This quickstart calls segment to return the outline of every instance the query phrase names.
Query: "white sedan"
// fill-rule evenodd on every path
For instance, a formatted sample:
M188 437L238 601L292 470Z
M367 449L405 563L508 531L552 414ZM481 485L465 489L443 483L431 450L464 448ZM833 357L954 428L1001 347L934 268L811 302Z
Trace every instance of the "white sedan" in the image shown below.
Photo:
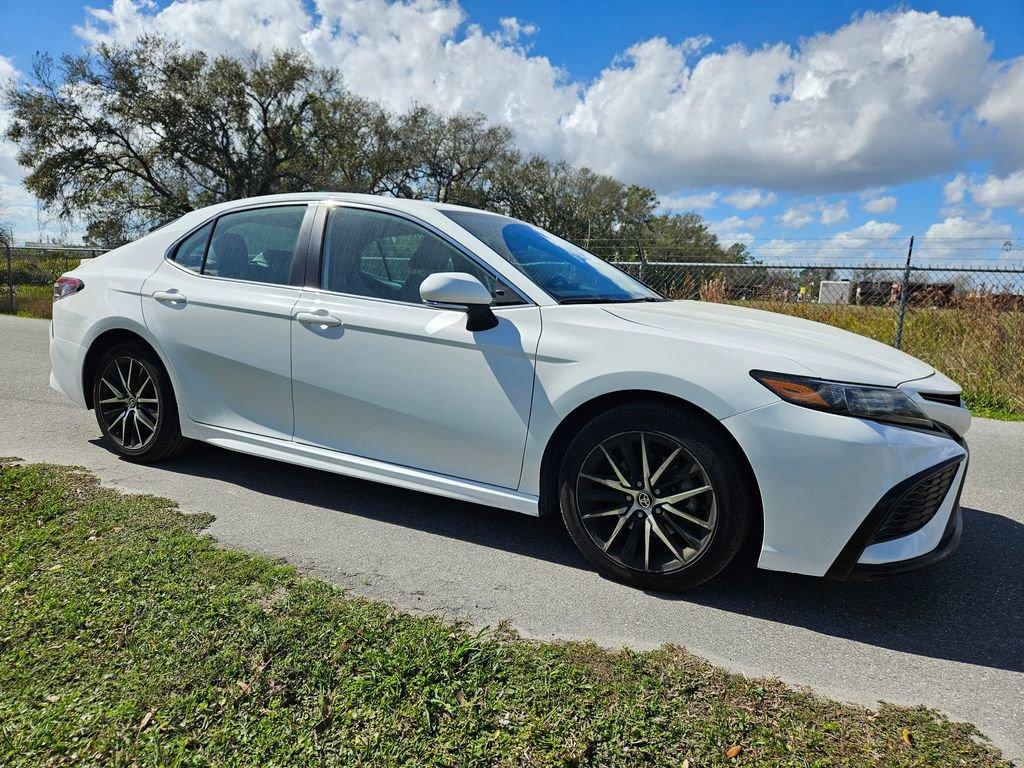
M503 216L457 206L348 194L291 194L230 202L198 210L62 276L55 286L51 338L52 386L95 414L110 450L134 461L168 460L195 439L241 452L529 514L559 510L576 545L602 573L632 585L673 591L713 578L747 546L761 567L842 579L906 570L939 560L954 551L960 536L959 495L968 461L963 435L971 422L958 386L932 367L881 343L810 321L728 305L668 300L593 255L535 226Z

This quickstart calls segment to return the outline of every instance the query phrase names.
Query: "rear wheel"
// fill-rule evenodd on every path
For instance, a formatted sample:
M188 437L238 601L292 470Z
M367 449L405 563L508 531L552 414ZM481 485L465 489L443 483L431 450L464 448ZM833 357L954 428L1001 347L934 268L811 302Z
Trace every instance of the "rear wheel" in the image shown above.
M560 474L560 503L566 527L583 554L605 575L630 584L658 590L680 590L700 584L716 575L736 557L750 528L754 501L740 456L709 419L653 402L622 405L594 418L580 432L566 450Z
M139 343L125 342L114 346L103 355L97 366L93 386L93 403L98 423L107 443L115 453L133 461L150 462L162 460L180 453L189 442L181 435L173 389L161 363L147 347Z

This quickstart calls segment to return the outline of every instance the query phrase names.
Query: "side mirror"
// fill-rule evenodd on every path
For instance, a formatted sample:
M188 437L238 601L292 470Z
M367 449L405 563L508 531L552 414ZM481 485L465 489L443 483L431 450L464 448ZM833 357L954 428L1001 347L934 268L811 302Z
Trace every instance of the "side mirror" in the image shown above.
M475 277L467 273L449 272L431 274L422 281L419 290L421 298L426 303L442 307L464 309L467 313L466 329L472 332L487 330L496 326L498 322L490 307L492 296L485 286Z

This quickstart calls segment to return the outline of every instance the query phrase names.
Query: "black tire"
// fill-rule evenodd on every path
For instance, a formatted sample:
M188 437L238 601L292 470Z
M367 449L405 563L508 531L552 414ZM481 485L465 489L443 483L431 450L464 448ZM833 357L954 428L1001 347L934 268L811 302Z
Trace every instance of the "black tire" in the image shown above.
M170 380L161 362L149 347L141 343L128 341L115 345L105 352L96 366L92 384L94 410L106 444L113 452L133 462L146 463L161 461L179 454L188 446L189 440L181 435L176 401Z
M564 454L559 477L559 497L563 520L576 546L601 573L614 580L656 591L679 591L694 587L716 576L734 560L742 548L756 516L756 500L744 459L709 417L659 403L637 402L618 406L595 417L580 430ZM647 489L647 479L656 478L646 494L635 487L627 491L621 480L631 481L638 471ZM649 455L651 469L646 473L636 467L638 451ZM595 480L592 470L606 467L608 478ZM669 469L657 478L654 465L669 462ZM685 494L692 494L686 500L668 504L661 503ZM594 531L598 524L607 526L605 535ZM605 479L616 481L622 490L611 488ZM618 504L630 508L624 516L618 513ZM595 511L599 504L612 505L607 511ZM582 509L592 510L585 521ZM654 490L660 482L669 487ZM663 563L657 565L659 550Z

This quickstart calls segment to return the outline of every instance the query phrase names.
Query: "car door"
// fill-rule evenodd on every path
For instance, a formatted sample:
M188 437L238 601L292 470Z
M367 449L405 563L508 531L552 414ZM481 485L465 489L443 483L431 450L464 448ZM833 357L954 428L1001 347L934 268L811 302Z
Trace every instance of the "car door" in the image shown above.
M318 273L297 304L292 336L295 440L360 456L507 488L518 486L530 414L536 350L541 328L539 310L439 232L402 215L365 207L326 205L311 239L320 256ZM419 297L419 285L428 274L453 271L474 273L493 291L498 326L483 332L467 331L465 312L426 306Z
M301 275L303 264L296 257L308 205L297 204L260 207L223 214L187 236L143 286L143 315L177 376L177 396L191 420L207 425L291 440L293 426L290 366L290 328L293 310L301 291L301 276L292 281L293 271Z

